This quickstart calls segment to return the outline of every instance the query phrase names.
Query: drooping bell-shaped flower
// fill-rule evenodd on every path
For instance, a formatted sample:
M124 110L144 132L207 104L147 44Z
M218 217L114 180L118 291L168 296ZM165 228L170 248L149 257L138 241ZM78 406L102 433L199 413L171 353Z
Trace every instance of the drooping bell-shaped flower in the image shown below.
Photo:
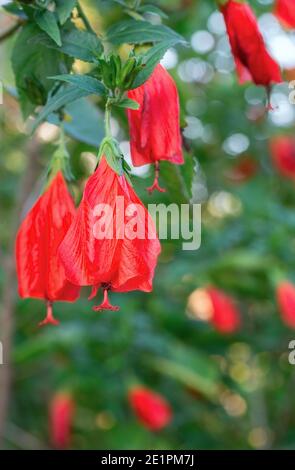
M75 403L71 395L67 392L57 392L52 398L50 402L49 409L49 429L50 439L53 446L58 449L64 449L68 448L71 440L72 427L75 409Z
M279 136L273 138L270 143L270 151L273 163L279 173L283 176L290 179L295 180L295 141L294 137L286 136Z
M121 176L110 167L103 156L96 170L88 180L85 187L83 197L75 218L67 234L60 247L59 252L68 280L79 286L93 286L91 298L95 296L99 288L102 288L104 297L102 304L94 308L94 310L119 310L108 302L108 291L124 292L138 290L148 292L152 290L152 282L158 256L161 250L153 222L148 212L123 174Z
M58 172L53 178L49 185L22 222L16 237L16 260L19 294L23 298L33 298L44 299L47 304L47 318L39 325L51 324L55 325L59 322L53 317L52 304L56 301L75 301L79 296L79 287L72 284L66 279L64 268L57 254L58 249L74 217L75 209L73 201L61 172Z
M214 287L208 287L206 291L210 299L212 307L212 315L211 322L219 332L224 333L233 333L239 329L240 323L240 314L238 309L233 300L230 296L226 294L222 291Z
M284 323L291 328L295 328L295 285L288 281L283 281L278 284L276 291L277 300L281 315L281 317Z
M251 81L258 85L264 85L269 91L271 84L283 81L282 80L280 69L278 64L270 55L266 48L266 46L258 25L257 20L251 8L247 3L234 0L229 0L225 3L220 4L220 9L224 17L227 31L230 43L236 66L237 72L240 82Z
M276 0L275 3L274 9L274 13L276 16L286 28L290 28L291 29L295 28L295 0Z
M182 141L180 129L180 113L179 98L177 88L172 78L166 70L159 64L145 83L138 88L128 91L128 97L139 103L139 110L134 110L128 109L128 115L130 134L131 155L134 166L140 166L146 164L155 164L155 179L153 185L148 189L149 193L156 189L161 192L166 191L159 186L159 162L162 160L167 160L175 164L183 164Z
M159 394L142 386L137 386L130 389L128 395L128 399L131 407L140 422L148 429L152 431L159 431L168 425L172 419L172 409L166 399Z

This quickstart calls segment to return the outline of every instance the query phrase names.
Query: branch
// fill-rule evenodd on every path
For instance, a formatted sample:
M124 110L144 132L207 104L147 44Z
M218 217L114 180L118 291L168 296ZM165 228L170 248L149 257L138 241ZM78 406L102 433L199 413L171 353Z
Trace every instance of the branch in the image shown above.
M12 242L4 263L5 281L3 287L3 297L0 306L0 339L3 345L3 360L4 364L0 366L0 448L1 448L5 433L7 413L8 412L12 372L11 355L12 343L12 339L14 327L14 312L16 300L16 280L13 242ZM16 202L14 217L13 227L12 231L15 233L19 224L20 215L23 205L29 194L39 172L38 157L39 157L40 145L34 138L29 144L27 153L29 157L28 162L28 167L21 181L21 188L19 196Z
M83 21L85 26L88 31L94 34L96 34L91 25L80 4L81 3L77 2L77 6L76 6L78 13L80 17Z
M10 28L4 32L5 33L0 34L0 42L4 41L5 40L11 36L20 28L23 23L22 21L19 21L16 23Z

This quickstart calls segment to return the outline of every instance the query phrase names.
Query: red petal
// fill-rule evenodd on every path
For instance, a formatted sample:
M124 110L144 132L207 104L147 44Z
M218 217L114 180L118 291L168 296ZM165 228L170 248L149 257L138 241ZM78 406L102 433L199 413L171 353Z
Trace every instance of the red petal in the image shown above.
M149 79L141 86L134 90L128 91L128 97L138 102L140 106L139 110L128 110L128 117L130 129L131 147L131 154L133 163L136 167L142 165L160 160L168 160L173 163L178 164L183 164L182 143L182 139L180 131L180 116L178 92L175 84L172 78L166 70L160 65L158 65Z
M134 412L143 425L152 431L159 431L168 425L172 419L172 410L169 404L164 397L144 387L137 386L131 389L128 394L128 398L131 406Z
M210 286L207 290L211 300L213 309L213 313L212 322L218 331L222 333L233 333L239 328L240 324L240 314L233 300L227 295L223 292Z
M277 290L277 299L278 303L281 313L282 319L286 325L292 328L295 328L295 287L292 283L287 281L283 281L278 285Z
M75 209L73 201L68 191L62 174L58 173L52 181L49 187L41 196L23 221L18 232L16 242L16 258L20 297L30 297L41 298L52 301L58 300L73 301L79 297L79 288L69 283L65 276L65 271L57 255L58 247L66 234L75 214Z
M270 86L273 83L281 82L282 78L279 66L276 62L270 55L267 50L255 16L251 8L247 3L241 3L234 0L230 0L225 4L219 7L224 16L228 35L232 51L235 61L239 78L241 82L252 79L258 85Z
M295 28L295 5L294 0L276 0L274 11L274 13L286 28Z
M285 136L279 136L272 139L270 145L270 150L272 158L273 163L279 173L285 177L294 180L295 178L295 140L293 137Z
M71 435L71 431L75 408L75 404L73 399L70 394L64 392L56 393L50 403L49 412L49 422L50 436L53 446L59 449L64 449L68 447L70 443Z
M157 261L157 257L160 252L160 244L152 221L146 209L136 195L124 176L118 176L108 165L105 159L103 158L94 174L89 179L86 185L82 201L75 219L60 247L60 255L65 267L67 278L72 282L79 285L110 285L112 290L117 291L143 290L150 291L152 287L152 280ZM138 212L138 226L145 227L143 238L130 239L126 234L126 226L130 225L132 218L126 214L125 209L134 203ZM109 231L109 238L98 238L96 230L101 219L96 211L104 203L111 212L111 216L106 217L104 225ZM148 235L148 226L150 226L150 239Z

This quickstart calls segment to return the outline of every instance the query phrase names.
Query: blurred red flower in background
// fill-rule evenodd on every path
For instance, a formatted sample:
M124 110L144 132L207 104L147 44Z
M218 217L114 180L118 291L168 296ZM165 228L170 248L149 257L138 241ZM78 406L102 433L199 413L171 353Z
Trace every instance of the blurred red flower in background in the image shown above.
M159 431L168 425L172 419L172 410L168 402L160 395L144 387L138 386L129 390L128 397L130 405L140 422L147 428L152 431Z
M65 449L69 447L71 438L71 431L75 409L75 404L73 399L71 395L67 393L63 392L57 392L53 397L50 403L49 408L49 426L50 440L52 444L55 448L61 449Z
M281 175L290 179L295 179L295 138L287 136L280 136L272 139L270 143L270 150L273 163L276 168Z
M274 8L274 13L284 26L288 28L295 28L295 0L276 0Z
M159 185L158 181L159 173L159 160L167 160L175 164L183 164L182 143L182 139L180 129L180 113L179 100L177 88L172 78L169 74L161 65L157 65L150 78L141 86L133 90L128 91L128 97L138 102L140 106L138 110L134 110L128 109L128 116L130 131L131 155L134 166L140 166L146 164L154 163L156 172L154 183L147 191L151 192L156 189L160 191L165 191Z
M295 286L291 282L287 281L283 281L278 284L276 292L278 304L283 322L288 326L295 329Z
M210 298L212 305L212 315L211 322L219 332L224 333L232 333L238 330L241 322L240 317L240 313L233 299L222 291L213 287L208 287L206 291Z
M128 182L124 175L119 176L108 164L103 156L96 171L88 180L85 187L83 197L75 218L60 247L59 253L65 268L67 278L74 284L81 286L88 285L94 287L90 298L94 297L101 286L105 298L101 304L93 310L118 310L118 307L112 306L108 299L108 291L124 292L139 290L146 292L151 292L154 273L161 248L153 222L148 212ZM138 235L134 231L134 235L127 236L126 231L129 223L131 232L133 229L133 216L136 230L143 232ZM101 235L105 232L105 236L95 235L96 226L101 228ZM118 197L125 207L117 207ZM105 213L106 208L110 208L111 214ZM127 212L131 208L132 212L128 216Z
M257 173L258 167L257 162L250 156L246 155L241 157L237 160L229 171L227 171L226 175L232 182L237 183L242 183L250 180Z
M73 285L66 278L64 268L57 254L58 249L75 215L75 209L73 201L61 172L58 172L44 192L24 219L19 229L16 240L16 262L20 297L25 298L31 297L47 300L47 318L38 325L42 326L49 323L55 325L59 322L53 318L52 303L56 301L75 301L79 296L79 287Z
M251 8L248 4L233 0L229 0L226 4L220 5L220 9L224 17L231 47L235 62L239 79L241 83L250 80L256 84L268 87L273 83L281 82L282 78L279 66L270 55L267 50L255 16Z

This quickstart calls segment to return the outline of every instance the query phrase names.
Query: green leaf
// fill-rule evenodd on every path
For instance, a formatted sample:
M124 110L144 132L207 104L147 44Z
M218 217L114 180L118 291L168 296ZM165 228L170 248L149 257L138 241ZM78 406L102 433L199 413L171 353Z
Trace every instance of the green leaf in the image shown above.
M168 15L164 12L158 7L154 5L148 4L144 5L141 5L143 6L139 7L138 11L142 13L150 13L155 14L163 18L168 18Z
M200 201L194 199L193 188L194 183L193 181L197 171L195 169L196 163L193 157L189 154L185 155L184 165L172 165L167 161L162 161L160 167L160 175L168 192L174 195L175 198L184 203L194 202L195 203L199 203ZM201 192L206 194L206 185L204 181L202 187L200 181L198 187L198 196L201 197Z
M152 47L148 51L143 57L143 62L145 65L143 69L139 72L134 81L132 85L132 89L136 88L144 83L149 77L152 73L154 69L163 57L167 50L172 47L179 42L177 38L171 38L171 39L161 42Z
M24 118L28 117L33 111L37 104L43 104L46 102L48 93L54 85L52 81L46 77L59 74L70 68L71 62L68 58L66 62L64 56L55 50L49 50L40 43L36 43L32 44L32 38L38 36L40 29L34 24L25 24L17 37L12 54L12 67L14 72L16 85Z
M112 0L113 2L121 5L125 7L126 7L128 6L124 0ZM109 0L105 0L103 1L107 1Z
M184 43L185 41L183 37L168 27L163 25L154 25L145 21L137 21L132 19L117 23L110 28L107 33L106 39L113 44L118 45L124 43L140 44L141 43L152 42L152 43L166 40L174 38L180 43Z
M62 35L62 45L61 50L72 57L88 62L96 62L97 58L100 54L102 50L101 42L97 36L93 34L86 31L82 31L75 28Z
M91 101L86 98L81 98L65 106L64 112L72 118L68 121L64 122L63 126L66 133L71 137L79 141L97 148L104 137L104 120L103 115ZM56 114L49 115L47 121L53 124L59 125L59 120Z
M32 132L34 132L40 123L46 119L50 114L57 111L61 108L70 103L78 99L89 95L89 91L83 90L79 88L72 86L68 87L60 90L54 95L49 98L46 104L35 120L32 128Z
M45 11L37 11L35 15L34 16L35 20L38 25L58 46L62 46L60 33L57 21L54 13L47 10L43 10Z
M26 19L27 18L25 13L23 9L20 6L13 3L9 3L11 4L3 5L2 7L5 11L22 19Z
M95 94L101 96L106 94L106 89L100 81L93 77L86 75L63 74L65 75L60 75L54 76L49 78L69 83L82 90L89 92L89 94Z
M56 10L59 20L60 24L63 25L70 16L73 9L76 6L77 0L55 0L56 6Z
M61 33L61 37L62 43L61 47L57 47L55 43L46 36L42 34L38 35L38 37L34 38L34 43L40 43L44 45L49 48L56 49L74 58L79 59L83 61L92 63L97 61L97 57L101 54L102 48L101 42L97 36L93 34L86 31L79 30L71 27L70 29L67 29Z
M215 363L199 351L193 350L176 341L175 344L171 344L171 347L169 357L157 357L151 361L152 367L159 372L178 381L187 387L205 395L209 399L214 401L217 399L220 386L220 374Z
M81 60L85 62L96 62L97 58L100 54L102 50L101 43L97 36L87 31L81 31L78 29L74 29L63 35L62 36L62 45L61 49L64 53Z
M140 106L138 102L134 100L127 98L124 99L117 103L115 103L115 106L123 108L127 108L135 110L138 110Z
M122 161L123 160L118 159L116 155L114 153L113 148L109 145L105 145L104 148L104 154L109 166L119 175L121 176L123 174Z

